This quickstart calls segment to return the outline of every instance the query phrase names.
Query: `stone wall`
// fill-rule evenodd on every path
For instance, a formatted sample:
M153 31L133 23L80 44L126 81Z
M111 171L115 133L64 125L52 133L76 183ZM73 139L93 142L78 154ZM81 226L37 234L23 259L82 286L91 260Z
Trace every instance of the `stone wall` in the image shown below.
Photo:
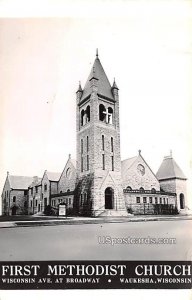
M48 178L47 173L45 172L43 177L42 180L42 210L44 211L46 205L50 205L50 182ZM47 185L47 189L46 187Z
M13 207L17 208L16 209L16 215L28 214L27 213L27 190L11 190L10 193L10 202L9 211L9 215L12 215L13 213ZM14 200L15 198L15 202Z
M2 215L7 215L9 212L9 207L10 191L10 186L8 178L8 176L5 181L4 187L2 193L1 197L2 203Z
M171 205L176 208L176 196L166 195L156 194L138 193L134 193L128 192L130 193L124 193L124 195L126 206L128 211L136 215L145 214L155 214L155 206L156 204L161 205ZM141 203L138 203L137 198L139 198L140 202Z
M156 191L160 191L160 186L159 182L156 177L151 170L142 157L142 156L139 155L133 163L133 165L126 171L122 174L122 179L123 189L125 189L129 186L133 189L140 189L141 187L145 190L151 190L153 187ZM139 164L143 165L145 169L145 172L143 176L141 173L137 168Z
M31 192L31 188L29 188L28 193L28 214L36 214L38 212L43 212L42 192L42 187L40 184L37 188L37 193L36 190L36 185L33 185L33 195Z
M77 180L76 170L72 162L71 163L71 159L69 159L61 175L60 179L58 183L58 193L65 193L69 190L70 191L74 191L76 186L76 178Z

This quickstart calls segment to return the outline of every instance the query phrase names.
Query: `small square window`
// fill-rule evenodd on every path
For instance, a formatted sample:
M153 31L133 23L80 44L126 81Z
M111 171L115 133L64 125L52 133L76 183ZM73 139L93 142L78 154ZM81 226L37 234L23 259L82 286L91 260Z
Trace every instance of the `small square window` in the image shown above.
M140 203L140 197L136 197L136 203Z
M143 197L143 203L147 203L147 198L145 197Z

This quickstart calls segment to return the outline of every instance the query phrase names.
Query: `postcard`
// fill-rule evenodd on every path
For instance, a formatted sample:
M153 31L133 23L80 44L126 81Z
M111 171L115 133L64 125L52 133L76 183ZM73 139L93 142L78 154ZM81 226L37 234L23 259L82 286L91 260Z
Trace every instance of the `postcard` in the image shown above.
M1 190L0 245L0 291L30 290L33 294L36 290L55 292L74 290L94 290L95 296L101 291L148 290L186 290L186 300L192 287L192 226L191 113L191 44L189 3L181 1L175 2L175 10L171 12L174 3L154 1L121 2L121 15L117 3L103 1L98 15L97 10L89 11L91 6L87 3L87 12L76 15L44 17L18 17L0 18L1 102L0 131L1 155L0 159L1 169L0 184ZM77 12L80 4L73 2L71 6ZM106 9L111 3L111 13L106 14Z

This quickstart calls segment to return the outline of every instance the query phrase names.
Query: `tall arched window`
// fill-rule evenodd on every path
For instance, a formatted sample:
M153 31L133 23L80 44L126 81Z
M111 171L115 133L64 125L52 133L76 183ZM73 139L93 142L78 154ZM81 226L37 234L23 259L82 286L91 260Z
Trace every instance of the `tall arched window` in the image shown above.
M83 109L81 112L81 126L85 125L84 124L84 117L85 113Z
M104 105L102 104L100 104L99 107L99 119L100 121L104 121L105 123L106 119L106 110Z
M90 106L88 105L86 109L86 123L90 121Z
M112 124L113 122L113 110L110 106L108 109L107 119L107 123Z
M87 135L87 152L89 152L89 137Z
M180 209L184 209L185 207L185 202L184 195L182 192L180 195Z

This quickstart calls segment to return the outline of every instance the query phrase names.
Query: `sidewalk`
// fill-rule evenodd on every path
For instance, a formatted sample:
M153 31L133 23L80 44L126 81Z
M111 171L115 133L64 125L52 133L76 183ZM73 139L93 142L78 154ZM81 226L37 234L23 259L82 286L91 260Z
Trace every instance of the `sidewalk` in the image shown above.
M74 225L93 224L114 223L138 222L155 221L165 221L186 220L192 220L192 215L185 216L183 215L166 216L166 215L162 216L158 215L159 216L151 216L147 215L143 216L139 216L117 217L99 217L95 218L87 217L69 217L61 219L62 218L54 218L50 217L50 219L48 219L42 220L42 216L40 220L25 220L15 221L17 220L12 221L0 222L0 228L26 227L41 226L46 226L67 225Z

